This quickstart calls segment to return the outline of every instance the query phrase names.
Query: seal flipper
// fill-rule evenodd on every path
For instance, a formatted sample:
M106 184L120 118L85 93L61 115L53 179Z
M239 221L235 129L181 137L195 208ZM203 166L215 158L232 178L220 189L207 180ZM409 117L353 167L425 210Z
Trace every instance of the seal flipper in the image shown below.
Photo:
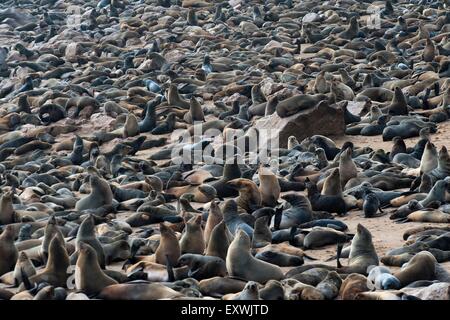
M342 266L340 262L341 252L342 254L343 245L342 243L338 243L337 246L337 253L336 257L337 263L337 267L338 269L342 268Z
M173 282L175 281L175 277L173 267L171 263L168 255L166 255L166 267L168 275L168 280L169 282Z
M408 222L408 221L407 217L403 217L405 218L402 218L394 220L395 223L404 223Z
M274 230L279 230L282 218L282 210L280 210L277 208L274 215Z
M37 286L37 284L33 287L28 277L23 268L24 267L20 267L21 277L22 277L22 281L26 290L31 291L29 290L34 290ZM17 281L17 279L14 280Z
M294 243L294 238L296 234L297 230L297 228L298 227L295 226L291 227L289 239L289 244L293 246L295 246Z

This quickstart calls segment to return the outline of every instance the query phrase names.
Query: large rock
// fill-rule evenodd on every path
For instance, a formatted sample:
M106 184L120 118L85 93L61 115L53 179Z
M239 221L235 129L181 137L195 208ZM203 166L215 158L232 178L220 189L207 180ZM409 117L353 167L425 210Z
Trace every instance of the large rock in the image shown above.
M288 136L295 136L300 141L308 137L315 135L336 136L345 134L345 125L342 109L320 104L312 108L301 111L289 117L281 118L275 113L269 116L257 120L255 126L260 132L260 144L263 148L269 142L273 149L276 145L276 141L278 138L279 147L283 148L287 147Z

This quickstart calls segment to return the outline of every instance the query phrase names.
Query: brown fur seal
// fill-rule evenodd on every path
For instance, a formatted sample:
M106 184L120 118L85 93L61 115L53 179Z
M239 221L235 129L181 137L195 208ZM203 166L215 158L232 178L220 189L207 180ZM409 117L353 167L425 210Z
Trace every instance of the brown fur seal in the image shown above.
M345 300L353 300L357 299L359 293L368 291L370 290L367 285L369 280L364 276L360 274L356 273L352 273L345 278L342 283L339 292L338 299Z
M333 169L330 175L324 180L323 185L321 192L321 194L325 195L340 196L342 195L342 189L341 185L339 168L334 168L336 169Z
M250 213L261 207L261 195L257 185L252 181L248 179L242 178L238 178L227 182L227 184L239 190L239 196L236 200L238 206Z
M20 252L20 253L13 271L9 273L4 274L0 279L1 282L12 285L16 287L22 283L24 274L28 279L36 274L36 270L33 264L27 255L25 251Z
M155 262L165 265L168 263L166 257L168 257L170 265L176 266L181 253L180 245L177 238L175 232L164 223L160 223L160 229L161 235L159 245L155 253Z
M179 93L177 88L176 85L172 84L169 87L167 95L167 100L169 105L171 105L179 107L183 109L189 109L190 107L190 103L182 98Z
M227 272L224 260L218 257L212 256L205 256L197 254L184 254L180 256L179 263L180 266L188 266L189 268L188 276L197 280L200 280L210 278L217 276L221 276L223 277L227 275Z
M3 193L0 199L0 224L10 224L14 222L15 222L15 212L13 208L12 202L12 198L13 194L12 191L8 191Z
M188 253L197 254L203 254L205 249L205 245L202 228L201 229L202 216L200 215L195 216L185 223L185 231L182 236L180 242L180 248L182 254Z
M253 281L249 281L241 292L234 294L229 294L222 297L223 300L260 300L259 290L258 285L257 283Z
M37 274L29 278L30 283L37 283L45 282L56 287L66 287L67 283L66 282L69 275L68 272L68 268L70 264L68 255L65 247L64 240L57 236L55 236L50 243L49 248L49 252L46 266L43 270L39 270ZM22 285L18 288L21 289Z
M258 248L266 246L271 244L272 240L272 234L268 225L270 218L269 216L263 216L255 220L254 230L252 240L252 248Z
M96 251L88 244L81 241L78 244L78 257L75 270L75 284L77 289L88 295L99 293L104 287L118 283L116 281L105 274L100 267L98 260Z
M108 183L102 178L96 175L90 175L90 181L91 191L89 195L79 200L75 205L75 209L79 211L90 209L96 209L102 206L107 205L111 205L112 203L113 195L110 187Z
M427 38L425 48L424 48L422 53L422 57L425 62L431 62L435 59L436 53L436 48L433 42L430 38Z
M281 268L275 265L254 258L250 253L251 245L250 238L241 228L231 243L227 254L226 263L227 269L231 276L239 277L251 281L255 281L263 284L270 280L280 280L284 278Z
M277 205L279 197L281 190L277 176L268 168L260 166L258 173L260 184L259 189L261 196L261 204L264 206L268 206L273 207Z
M302 110L304 110L316 106L319 102L324 100L328 100L327 95L323 94L317 94L313 95L305 94L299 94L301 95L296 95L279 102L276 107L276 111L279 117L283 118L288 117L297 113Z
M81 223L78 229L76 240L76 245L77 251L71 257L71 261L75 264L77 260L79 248L79 244L83 242L88 244L96 251L99 264L101 268L105 268L105 256L102 245L96 236L95 229L94 219L93 215L88 215Z
M210 204L210 206L207 220L205 225L204 232L204 241L206 246L208 246L210 238L212 231L216 225L220 223L223 219L222 213L219 206L218 207L218 203L216 200L212 200Z
M349 261L348 266L341 266L339 259L342 247L338 245L337 268L331 267L327 265L319 264L310 264L295 268L295 273L300 273L310 269L319 267L329 270L334 270L342 274L357 273L367 275L367 270L368 266L375 265L375 266L379 265L379 260L372 241L372 235L365 227L358 223L356 235L353 238L350 248Z
M242 291L247 282L239 279L230 278L226 277L225 278L221 277L212 277L214 278L207 279L200 281L199 286L201 293L208 296L217 297L221 297L226 294L232 293L236 293Z
M394 95L391 102L389 106L386 107L388 114L395 115L407 115L408 113L408 107L406 99L400 87L395 87L394 91Z
M160 283L125 283L123 284L116 284L105 287L98 295L98 299L111 300L147 300L170 299L178 298L184 295L172 289L167 287Z
M13 270L15 265L18 258L18 251L14 243L14 234L12 226L7 225L0 236L0 276L8 272Z
M204 114L202 108L200 104L195 97L192 97L190 101L190 105L189 112L187 112L184 116L183 120L189 124L192 124L199 121L205 122Z
M352 158L352 152L351 148L348 148L342 152L339 158L339 170L341 185L344 188L347 182L351 179L357 177L358 172L355 164Z
M426 251L423 251L418 253L408 262L407 266L398 271L393 274L400 282L402 287L403 287L415 281L422 280L434 280L436 276L436 270L435 272L437 262L434 256L430 253Z
M348 241L348 237L346 233L336 230L332 228L322 227L315 227L304 237L303 245L305 249L310 249L319 248L330 244L343 243Z
M406 217L406 221L415 222L421 222L442 223L450 223L450 215L439 210L435 209L424 209L413 212Z
M226 259L229 246L229 232L227 228L224 220L222 220L212 229L207 248L206 255L211 256L216 256L221 258L225 260Z
M125 138L129 137L133 137L139 134L139 126L138 121L135 115L131 113L130 112L127 116L126 121L123 128L123 137Z
M55 236L60 236L58 237L64 238L64 237L61 231L57 225L57 222L55 216L51 216L48 220L44 232L44 238L42 242L41 249L41 253L43 254L44 262L45 260L48 256L48 251L49 245L51 241Z

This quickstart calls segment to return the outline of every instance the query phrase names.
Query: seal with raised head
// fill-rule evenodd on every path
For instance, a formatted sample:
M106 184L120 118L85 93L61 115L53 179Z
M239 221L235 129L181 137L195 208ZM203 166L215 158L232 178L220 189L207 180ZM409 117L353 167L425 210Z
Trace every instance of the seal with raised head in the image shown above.
M254 258L250 253L251 245L250 238L243 230L239 230L229 247L226 262L227 269L231 276L233 276L245 279L249 281L255 281L263 284L270 280L280 280L284 278L284 275L280 267Z
M103 272L99 265L96 251L88 244L81 241L78 244L78 257L75 270L75 285L77 289L89 296L100 292L104 288L110 285L117 284L117 282Z
M79 200L75 205L75 209L79 211L90 209L96 209L102 206L107 205L111 205L112 203L113 195L110 187L107 181L94 174L92 174L89 179L91 190L89 195Z

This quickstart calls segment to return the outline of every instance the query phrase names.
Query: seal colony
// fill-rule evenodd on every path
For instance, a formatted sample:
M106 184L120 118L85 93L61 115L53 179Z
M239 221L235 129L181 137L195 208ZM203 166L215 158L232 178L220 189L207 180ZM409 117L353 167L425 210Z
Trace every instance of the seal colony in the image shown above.
M352 299L449 299L450 277L450 157L445 144L450 105L450 10L448 1L290 1L233 1L179 0L24 1L8 1L0 3L0 286L1 298L14 300L137 299L311 300ZM328 107L340 110L346 135L329 137L311 132L291 132L284 148L270 149L266 160L259 153L265 145L253 143L265 134L254 125L260 119L294 119L297 113ZM334 125L311 117L315 127ZM188 133L198 135L192 142L179 138ZM219 132L219 137L205 134L211 129ZM357 143L368 136L370 143Z

